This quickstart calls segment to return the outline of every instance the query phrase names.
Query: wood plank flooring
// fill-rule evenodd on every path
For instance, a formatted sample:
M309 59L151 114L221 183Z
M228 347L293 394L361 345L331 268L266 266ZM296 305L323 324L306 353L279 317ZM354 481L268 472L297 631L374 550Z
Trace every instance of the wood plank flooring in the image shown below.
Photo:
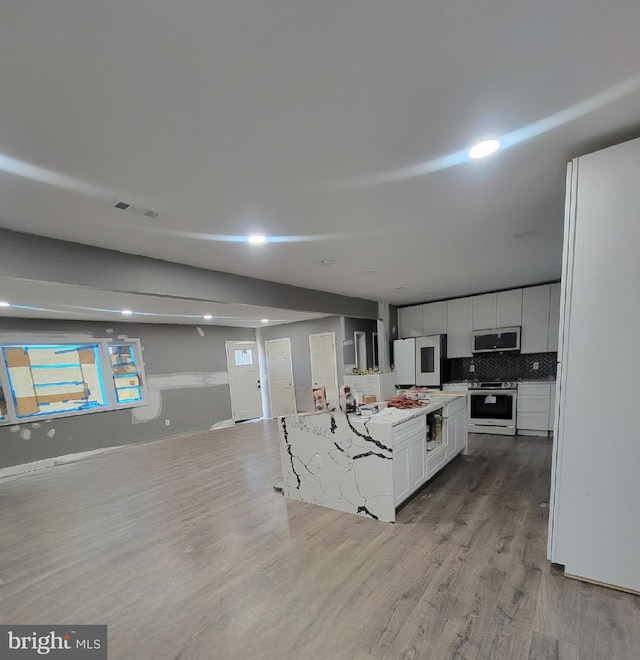
M469 456L459 456L402 509L394 525L285 499L271 487L281 474L276 424L269 421L124 448L77 462L0 482L0 620L4 623L106 623L109 627L109 659L126 659L373 659L634 660L640 656L640 597L568 579L545 559L549 488L551 446L550 439L471 435Z

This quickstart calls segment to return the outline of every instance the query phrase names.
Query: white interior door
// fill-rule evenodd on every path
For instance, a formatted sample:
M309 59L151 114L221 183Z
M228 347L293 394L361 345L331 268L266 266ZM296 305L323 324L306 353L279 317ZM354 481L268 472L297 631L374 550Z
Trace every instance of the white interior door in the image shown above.
M335 340L335 332L309 335L312 379L313 388L326 387L327 402L336 406L338 405L338 391L337 368Z
M280 339L265 341L267 368L272 417L297 413L292 366L291 346L289 337Z
M258 358L257 346L255 341L248 341L236 342L228 341L224 343L226 348L233 421L238 421L262 417L262 408L260 376Z

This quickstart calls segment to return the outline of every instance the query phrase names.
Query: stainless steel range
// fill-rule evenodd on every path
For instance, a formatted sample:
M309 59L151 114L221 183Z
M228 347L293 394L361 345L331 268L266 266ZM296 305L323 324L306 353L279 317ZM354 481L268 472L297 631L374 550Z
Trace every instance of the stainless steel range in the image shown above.
M469 383L469 432L508 435L516 435L516 418L517 382L486 381Z

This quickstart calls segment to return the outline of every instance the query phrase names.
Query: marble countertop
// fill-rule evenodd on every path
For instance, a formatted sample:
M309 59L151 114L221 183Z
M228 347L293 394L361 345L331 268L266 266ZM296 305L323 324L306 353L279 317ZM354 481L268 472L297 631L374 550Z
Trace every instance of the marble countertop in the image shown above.
M393 426L413 418L428 414L441 408L451 401L461 398L465 398L464 394L453 392L439 392L429 395L429 403L422 408L402 409L388 407L379 413L369 417L363 417L351 414L350 419L354 425L369 425L372 423L377 423L388 424Z

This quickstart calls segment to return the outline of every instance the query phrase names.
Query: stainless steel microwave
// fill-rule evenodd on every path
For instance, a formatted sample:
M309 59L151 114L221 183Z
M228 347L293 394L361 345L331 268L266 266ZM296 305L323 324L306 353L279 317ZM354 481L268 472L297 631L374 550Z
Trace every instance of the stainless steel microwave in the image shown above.
M472 353L494 352L505 351L520 351L520 344L521 326L474 331L472 337Z

